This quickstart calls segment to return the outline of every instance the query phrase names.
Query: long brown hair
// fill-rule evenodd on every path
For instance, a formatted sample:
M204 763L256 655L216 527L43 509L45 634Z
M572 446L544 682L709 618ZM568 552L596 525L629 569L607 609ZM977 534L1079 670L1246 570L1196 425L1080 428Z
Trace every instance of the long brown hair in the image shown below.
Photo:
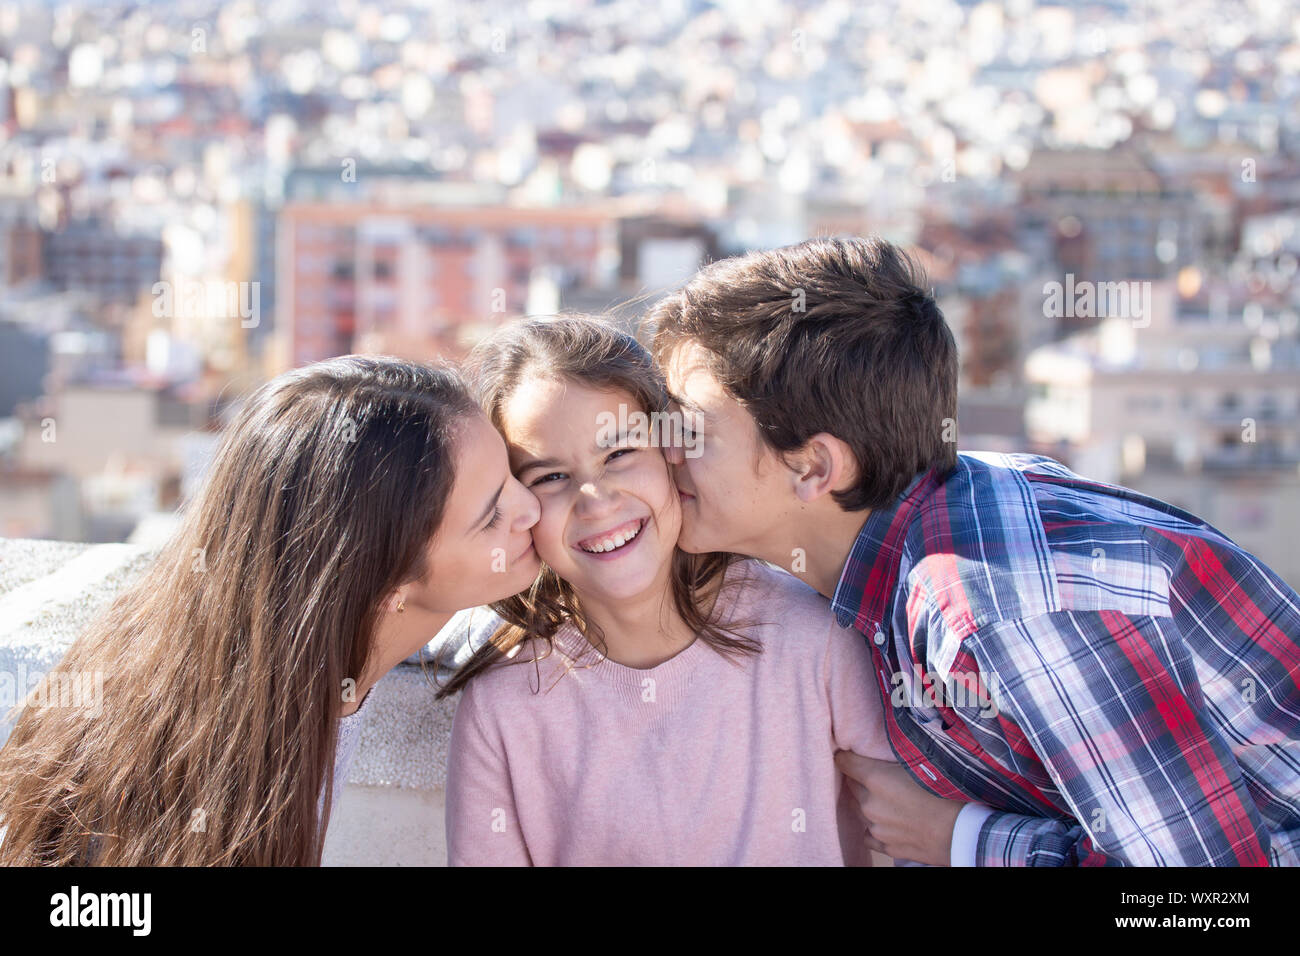
M149 571L73 644L57 672L103 673L102 713L93 719L66 707L25 708L0 755L0 823L8 826L0 851L1 864L206 865L318 865L330 806L337 724L347 681L360 679L386 596L406 582L424 577L427 545L438 527L454 481L454 454L461 424L479 408L457 372L386 359L349 356L294 370L265 385L245 404L217 451L204 488Z
M504 433L503 408L524 379L535 376L580 384L594 389L627 391L646 413L670 411L667 388L647 349L633 336L596 317L564 313L558 316L524 319L503 327L477 345L464 365L482 408L496 427ZM537 639L550 653L552 636L564 623L571 623L603 653L605 640L597 625L588 618L574 589L544 563L531 589L490 606L506 620L437 693L440 698L456 692L482 671L502 661L528 638ZM698 638L732 661L762 651L758 642L743 633L744 623L719 624L721 596L708 609L706 596L720 584L727 568L742 557L731 553L690 554L675 548L670 575L673 602L677 613Z

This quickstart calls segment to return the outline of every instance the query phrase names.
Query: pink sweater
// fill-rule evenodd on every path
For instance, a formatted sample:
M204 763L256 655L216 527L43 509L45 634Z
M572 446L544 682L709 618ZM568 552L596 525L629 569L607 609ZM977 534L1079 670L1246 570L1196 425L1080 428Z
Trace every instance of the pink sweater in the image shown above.
M446 822L448 865L869 865L862 824L832 757L838 748L892 761L869 651L860 633L838 626L826 600L792 575L750 559L731 566L718 601L723 620L760 622L746 630L764 649L737 667L699 640L656 668L634 669L603 658L568 624L555 634L557 651L535 665L536 644L526 642L514 659L480 675L464 690L454 717L448 766Z

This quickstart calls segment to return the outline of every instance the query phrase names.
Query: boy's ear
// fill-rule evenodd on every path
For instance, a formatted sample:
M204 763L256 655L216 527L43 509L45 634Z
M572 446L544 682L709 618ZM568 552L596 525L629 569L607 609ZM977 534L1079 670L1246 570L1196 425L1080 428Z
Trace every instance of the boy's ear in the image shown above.
M856 458L847 444L830 433L820 432L810 437L803 448L790 457L794 469L795 493L804 503L810 503L833 491L845 489L857 480L857 469Z

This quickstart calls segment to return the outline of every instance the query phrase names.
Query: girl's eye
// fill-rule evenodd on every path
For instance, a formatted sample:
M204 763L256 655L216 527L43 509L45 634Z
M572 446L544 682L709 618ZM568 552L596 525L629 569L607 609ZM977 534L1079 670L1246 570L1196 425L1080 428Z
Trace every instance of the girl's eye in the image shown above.
M607 457L607 461L613 460L621 456L638 450L638 448L633 447L620 449L613 452Z
M492 518L485 527L487 529L493 529L497 524L503 515L502 511L498 507L494 510L494 514Z
M536 479L530 483L529 487L534 487L540 484L549 482L553 478L564 478L564 473L553 472L542 476Z

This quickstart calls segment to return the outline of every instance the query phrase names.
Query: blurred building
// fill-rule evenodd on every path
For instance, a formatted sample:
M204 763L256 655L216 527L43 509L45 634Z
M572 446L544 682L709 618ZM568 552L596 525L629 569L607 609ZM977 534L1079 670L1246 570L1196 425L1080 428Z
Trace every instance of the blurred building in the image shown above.
M287 202L278 224L276 335L279 370L354 351L380 352L418 359L458 354L508 315L557 311L565 290L609 285L617 258L617 221L613 211L599 208L416 207L358 203Z
M41 279L45 273L43 253L43 234L39 226L36 208L29 202L11 199L0 202L0 283L5 287L11 287L27 282Z
M1020 215L1024 228L1044 230L1051 238L1055 270L1088 281L1150 280L1173 275L1184 266L1204 263L1207 238L1213 232L1208 214L1192 189L1161 174L1137 149L1131 147L1108 150L1037 150L1017 178L1020 189ZM1064 331L1089 323L1066 321Z
M59 288L77 288L91 292L106 302L132 303L143 290L147 290L160 278L164 245L160 237L122 234L103 221L71 221L61 229L46 234L44 249L44 274Z
M1033 351L1025 366L1030 391L1025 413L1027 438L1037 450L1065 460L1079 473L1099 480L1127 485L1197 514L1258 555L1288 581L1300 580L1300 553L1293 545L1300 537L1300 353L1300 336L1295 325L1257 312L1258 306L1235 296L1223 310L1180 299L1172 282L1160 283L1149 326L1123 317L1103 319L1098 327Z
M17 465L7 477L0 473L0 486L21 491L25 500L61 507L76 528L75 540L124 541L142 518L160 510L173 510L181 503L184 478L194 469L193 435L207 431L212 426L211 407L201 396L189 395L157 383L120 379L74 382L22 409L23 433L14 455ZM60 520L39 521L61 532ZM32 515L41 516L48 508L34 505Z

